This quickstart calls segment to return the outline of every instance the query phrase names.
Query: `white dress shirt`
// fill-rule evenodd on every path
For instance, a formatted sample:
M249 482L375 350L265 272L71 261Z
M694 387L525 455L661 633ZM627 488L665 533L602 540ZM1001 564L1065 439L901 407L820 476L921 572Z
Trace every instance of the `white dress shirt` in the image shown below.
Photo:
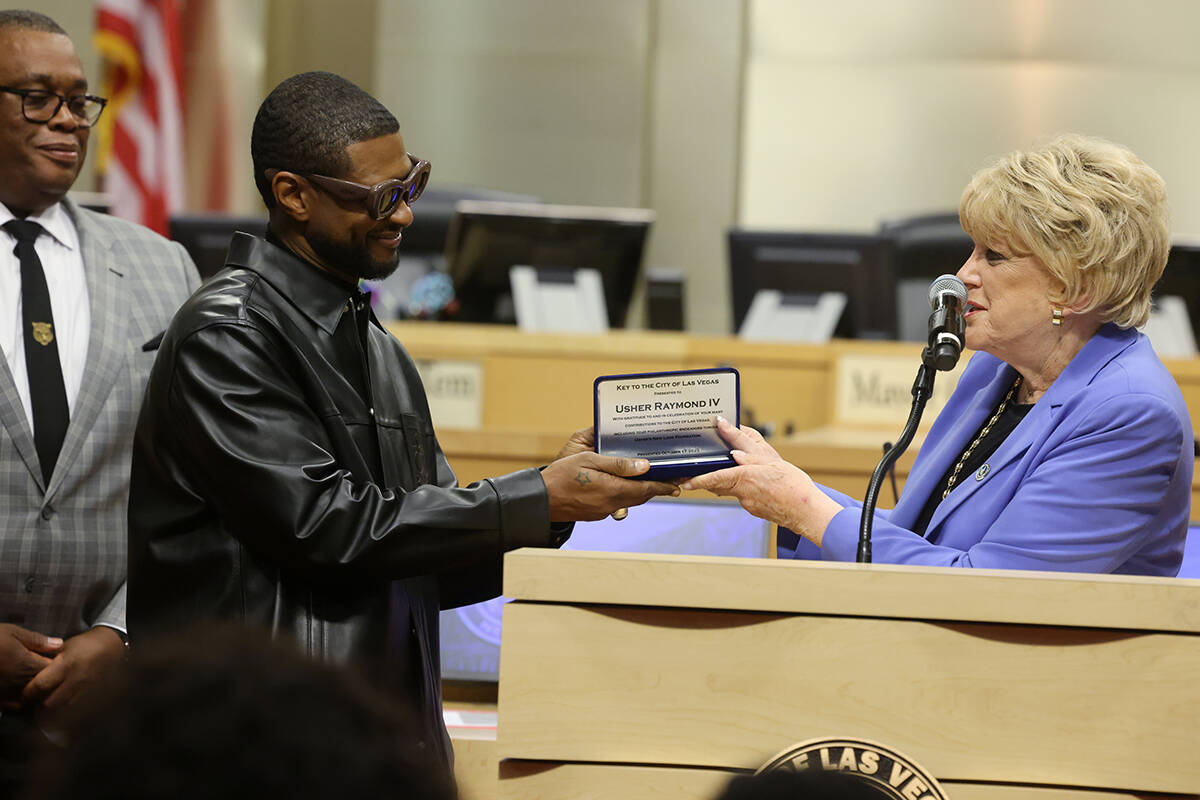
M50 297L54 328L69 410L73 414L82 379L89 341L90 311L83 260L76 228L60 202L40 213L27 216L27 220L41 225L45 231L34 244L43 267ZM14 250L17 241L0 227L0 344L32 431L33 423L28 376L24 351L20 265ZM16 217L0 202L0 226Z

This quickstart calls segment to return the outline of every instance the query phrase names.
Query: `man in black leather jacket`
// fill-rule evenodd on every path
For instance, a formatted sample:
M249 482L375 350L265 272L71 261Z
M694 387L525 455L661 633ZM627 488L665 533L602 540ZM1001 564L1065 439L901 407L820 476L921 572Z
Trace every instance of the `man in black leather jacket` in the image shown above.
M414 219L409 205L422 191L430 166L408 153L393 115L361 89L330 73L307 73L285 80L265 99L255 119L252 146L256 181L271 213L266 240L238 233L231 244L226 267L194 293L168 328L152 371L135 438L131 487L128 619L133 642L204 619L237 619L295 639L316 660L353 665L418 709L428 733L419 744L433 757L452 758L441 719L437 611L498 594L502 554L520 546L559 546L570 533L570 521L597 518L677 489L671 484L629 480L647 464L592 454L587 431L572 437L559 458L542 470L527 469L460 488L434 436L427 400L414 364L399 342L379 325L357 283L359 278L380 278L395 269L402 231Z

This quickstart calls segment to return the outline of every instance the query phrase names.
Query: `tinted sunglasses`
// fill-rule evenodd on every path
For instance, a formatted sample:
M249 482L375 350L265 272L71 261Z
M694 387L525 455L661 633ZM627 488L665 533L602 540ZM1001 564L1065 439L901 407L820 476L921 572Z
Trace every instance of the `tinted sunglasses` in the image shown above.
M366 211L374 220L383 220L392 215L402 202L410 205L420 197L427 185L432 164L409 153L413 166L403 179L390 179L371 186L321 175L298 172L297 174L332 194L352 202L363 202ZM267 177L271 178L277 170L267 170Z

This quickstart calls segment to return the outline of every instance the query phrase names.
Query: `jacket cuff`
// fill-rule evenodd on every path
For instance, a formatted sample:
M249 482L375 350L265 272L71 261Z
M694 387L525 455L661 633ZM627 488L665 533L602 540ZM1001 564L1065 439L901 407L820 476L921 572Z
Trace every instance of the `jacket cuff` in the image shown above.
M96 625L104 625L123 632L127 631L126 624L126 583L122 582L113 597L95 620L91 624L92 628Z
M829 561L854 562L856 560L861 516L861 509L853 508L843 508L829 523L823 535L821 549L822 560Z
M569 528L563 536L561 526L555 525L553 531L549 518L549 503L547 491L539 470L531 468L505 475L486 479L497 493L499 501L500 529L502 550L506 551L524 547L556 547L561 545L571 533Z

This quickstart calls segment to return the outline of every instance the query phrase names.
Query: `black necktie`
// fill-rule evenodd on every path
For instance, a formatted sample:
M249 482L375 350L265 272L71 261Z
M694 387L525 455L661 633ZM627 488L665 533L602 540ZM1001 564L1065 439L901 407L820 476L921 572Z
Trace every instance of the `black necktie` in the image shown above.
M69 412L51 309L50 297L43 268L33 243L44 230L38 223L15 219L4 223L3 228L18 241L14 251L20 262L22 294L22 325L36 448L43 475L44 485L48 485L64 439L69 420Z

